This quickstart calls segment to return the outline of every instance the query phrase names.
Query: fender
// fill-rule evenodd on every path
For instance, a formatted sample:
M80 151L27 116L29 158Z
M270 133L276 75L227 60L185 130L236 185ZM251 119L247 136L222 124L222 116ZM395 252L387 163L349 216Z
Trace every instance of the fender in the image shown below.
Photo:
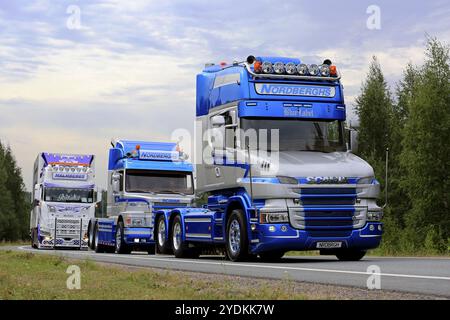
M227 205L225 209L225 213L223 223L223 227L224 241L226 237L226 228L228 217L231 212L230 207L235 205L238 204L244 211L244 212L246 219L246 224L247 230L250 230L250 214L249 209L251 209L251 201L249 195L244 191L239 194L233 196L228 199L228 201ZM247 236L250 244L251 236L251 232L247 232Z

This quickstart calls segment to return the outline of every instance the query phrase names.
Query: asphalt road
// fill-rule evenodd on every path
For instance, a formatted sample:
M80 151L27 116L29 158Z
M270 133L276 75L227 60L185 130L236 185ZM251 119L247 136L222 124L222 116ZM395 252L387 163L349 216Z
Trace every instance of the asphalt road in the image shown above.
M280 279L326 284L367 288L367 280L372 273L368 273L368 267L377 266L371 272L380 273L381 290L388 290L408 292L419 294L434 295L450 298L450 258L408 258L386 257L366 257L357 262L342 262L331 256L309 256L285 257L279 262L272 263L254 262L234 263L217 256L203 256L198 259L178 259L168 255L150 255L139 253L133 253L129 255L109 254L98 254L92 251L46 250L35 250L28 246L20 246L13 249L24 251L31 251L37 253L59 255L72 258L93 260L101 262L134 266L159 268L198 272L214 273L265 278Z

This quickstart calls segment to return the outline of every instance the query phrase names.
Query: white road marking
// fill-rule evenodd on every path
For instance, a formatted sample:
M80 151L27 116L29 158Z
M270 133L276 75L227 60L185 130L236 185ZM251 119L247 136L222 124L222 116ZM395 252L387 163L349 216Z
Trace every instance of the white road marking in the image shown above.
M235 267L270 269L281 270L304 271L330 273L368 275L369 273L362 271L342 270L334 269L310 268L298 267L280 266L257 264L234 263L228 262L222 262L204 261L184 259L176 259L158 258L150 256L137 256L129 255L123 256L115 254L92 254L89 252L84 251L80 252L72 251L68 253L71 254L93 257L110 257L116 259L134 259L149 260L172 263L178 263L206 265L211 265ZM450 281L450 277L439 276L417 275L386 273L377 273L377 275L389 277L410 278L436 280L445 280ZM23 246L18 249L25 250L34 250L27 246ZM52 250L47 252L53 252Z

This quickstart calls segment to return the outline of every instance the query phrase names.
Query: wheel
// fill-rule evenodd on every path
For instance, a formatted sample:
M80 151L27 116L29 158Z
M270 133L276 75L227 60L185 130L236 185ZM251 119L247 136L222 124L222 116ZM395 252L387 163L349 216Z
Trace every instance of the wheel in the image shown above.
M156 242L157 252L160 253L165 254L169 254L171 250L171 244L168 237L166 235L166 226L165 219L163 215L162 215L157 219L156 230Z
M172 229L171 236L172 234L172 249L175 257L180 258L193 258L198 256L198 252L193 248L189 248L188 244L182 241L183 230L181 222L181 218L178 214L173 220Z
M31 244L32 248L37 249L38 249L38 245L37 244L38 240L37 233L37 229L35 228L32 229L31 240Z
M155 246L153 246L155 245L151 246L147 249L147 253L150 255L154 255L155 253Z
M362 259L365 256L366 252L367 251L359 250L342 250L342 252L337 253L336 256L340 261L358 261Z
M269 251L271 252L266 252L259 254L261 260L269 262L279 261L284 255L286 253L283 251Z
M95 240L94 233L92 229L93 229L90 223L89 222L88 231L88 247L93 250L95 249Z
M131 253L131 250L127 245L124 240L124 226L122 221L118 221L115 237L115 252L121 254L127 254Z
M94 229L94 237L93 246L96 253L101 253L105 252L104 246L100 244L99 243L99 230L98 223L96 223Z
M226 253L228 258L232 261L242 261L248 259L249 255L248 250L248 243L247 232L244 214L242 210L238 209L232 211L227 223L226 234Z

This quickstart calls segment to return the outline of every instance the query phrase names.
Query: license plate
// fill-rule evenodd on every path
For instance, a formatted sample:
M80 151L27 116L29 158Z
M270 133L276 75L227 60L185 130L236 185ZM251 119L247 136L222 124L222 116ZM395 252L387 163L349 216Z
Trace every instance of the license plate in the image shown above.
M339 248L343 247L342 246L342 242L318 242L317 241L316 248L321 249Z

